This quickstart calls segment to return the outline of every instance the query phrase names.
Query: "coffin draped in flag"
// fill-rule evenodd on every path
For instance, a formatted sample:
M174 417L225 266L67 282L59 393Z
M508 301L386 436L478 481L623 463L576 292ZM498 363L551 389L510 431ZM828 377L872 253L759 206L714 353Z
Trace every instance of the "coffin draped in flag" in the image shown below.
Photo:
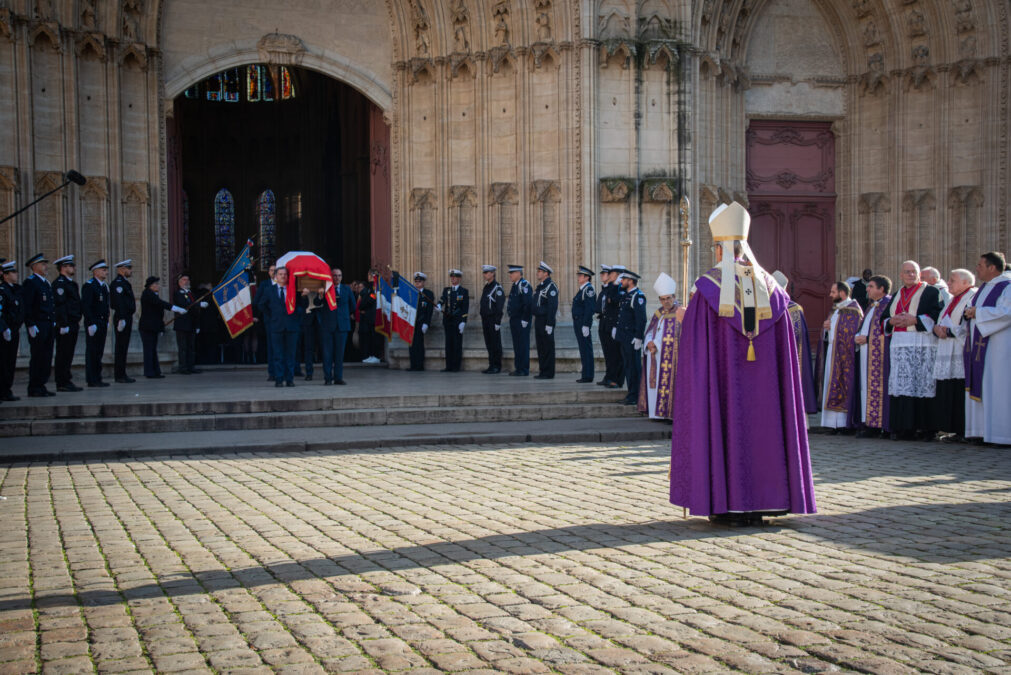
M314 253L303 251L293 251L285 254L275 262L276 267L285 267L288 271L288 282L286 292L286 303L288 315L294 312L298 294L297 281L301 276L319 280L324 282L325 294L330 310L336 310L337 304L336 294L332 279L329 265L320 257Z
M376 316L376 332L384 336L389 339L392 335L393 323L393 288L380 276L378 286Z
M252 266L251 253L253 242L248 239L245 247L229 268L221 282L212 292L212 296L232 338L238 336L253 324L252 301L249 278L246 270Z
M393 329L406 343L412 344L419 300L419 294L418 290L401 279L393 299L393 313L392 317Z

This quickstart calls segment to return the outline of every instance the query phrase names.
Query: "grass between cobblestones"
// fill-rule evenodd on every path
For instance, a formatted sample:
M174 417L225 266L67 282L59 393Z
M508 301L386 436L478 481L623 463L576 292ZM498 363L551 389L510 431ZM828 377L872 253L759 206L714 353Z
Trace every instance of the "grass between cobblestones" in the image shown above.
M649 672L1011 672L1011 505L1011 453L989 448L812 437L819 516L779 518L764 528L723 529L698 518L685 519L666 501L668 450L666 443L417 447L354 452L264 453L73 463L25 463L0 468L0 593L0 672L314 672L425 671L538 673Z

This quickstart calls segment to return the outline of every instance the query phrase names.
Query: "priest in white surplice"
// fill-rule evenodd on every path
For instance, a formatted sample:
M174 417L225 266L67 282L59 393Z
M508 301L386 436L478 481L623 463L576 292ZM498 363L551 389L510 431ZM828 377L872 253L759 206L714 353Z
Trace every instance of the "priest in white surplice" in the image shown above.
M681 329L681 324L677 317L677 304L675 299L676 281L665 273L661 273L653 285L662 306L654 314L644 334L643 365L640 383L638 406L640 412L647 413L651 419L671 420L673 416L674 385Z
M969 322L965 354L966 398L966 438L980 438L986 442L1006 445L1011 444L1011 381L1008 377L1008 365L1011 361L1011 274L1004 272L1006 262L1002 253L988 252L981 257L977 267L977 278L984 283L965 312Z
M975 294L975 277L970 271L963 269L951 270L947 284L950 295L933 330L938 339L936 358L934 366L935 389L934 408L929 429L951 435L944 440L962 440L965 430L965 378L963 353L966 339L968 321L964 317L964 311L970 304Z
M859 331L863 315L860 305L850 297L851 287L845 282L837 282L832 285L829 295L833 302L832 313L823 323L824 339L828 346L823 369L821 426L834 430L847 428L849 424L849 409L856 380L856 353L855 338Z

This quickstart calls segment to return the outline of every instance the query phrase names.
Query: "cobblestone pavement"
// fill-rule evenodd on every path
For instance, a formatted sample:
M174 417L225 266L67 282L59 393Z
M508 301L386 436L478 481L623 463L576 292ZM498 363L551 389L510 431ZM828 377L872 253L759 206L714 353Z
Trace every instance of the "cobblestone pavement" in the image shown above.
M423 447L365 452L245 455L2 467L0 535L0 673L124 671L307 672L389 670L536 672L813 672L839 670L890 673L1011 672L1011 450L813 437L820 516L783 518L766 527L740 530L714 528L702 519L686 519L666 502L667 444Z

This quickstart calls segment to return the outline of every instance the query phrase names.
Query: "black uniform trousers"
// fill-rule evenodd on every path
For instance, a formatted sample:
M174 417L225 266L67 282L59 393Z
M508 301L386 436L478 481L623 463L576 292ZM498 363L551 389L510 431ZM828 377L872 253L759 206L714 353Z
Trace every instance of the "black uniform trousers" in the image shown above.
M489 364L489 368L496 369L501 369L502 357L503 353L501 335L500 331L495 330L494 318L482 316L481 318L484 340L488 352Z
M195 340L196 336L194 331L175 330L177 346L178 360L177 372L185 374L194 372L195 366ZM276 352L277 348L277 344L273 344L273 351Z
M582 326L574 325L574 329L577 343L579 350L581 365L581 379L592 379L594 376L594 363L592 341L590 335L583 337Z
M370 357L375 356L375 345L377 341L374 322L369 322L362 320L359 324L359 349L362 355L362 360Z
M314 321L302 324L302 332L303 356L305 368L305 376L312 377L314 370L314 364L316 353L316 347L318 335L318 324Z
M162 374L161 371L157 351L159 332L141 329L139 332L142 340L144 364L144 375L147 377L156 377Z
M540 317L534 317L534 328L539 368L539 375L546 377L554 377L555 371L555 341L553 333L550 336L546 331L546 318Z
M511 317L509 320L512 337L514 356L514 371L523 374L529 374L530 327L530 323L525 327L522 326L522 320L518 317Z
M642 365L641 360L641 350L635 350L631 340L621 340L620 345L624 375L627 382L628 399L637 399L638 397Z
M6 397L13 394L12 389L13 383L20 337L19 331L12 330L12 339L8 343L0 334L0 397Z
M602 349L605 355L606 371L605 377L607 381L612 382L620 387L624 380L625 368L621 345L611 335L612 326L608 325L601 327L601 339Z
M115 331L114 336L115 349L114 362L114 376L117 380L127 378L126 368L127 354L131 338L132 326L132 317L125 318L125 325L122 331Z
M425 350L425 338L419 323L414 329L414 333L409 350L410 368L413 370L424 370Z
M445 334L446 367L447 371L456 372L460 370L462 364L463 336L459 329L459 321L455 320L451 322L443 322L443 326Z
M49 379L52 367L54 346L54 335L55 329L52 324L44 325L40 324L36 326L37 332L35 338L29 337L30 355L28 392L32 393L43 390Z
M102 360L104 352L108 329L107 324L96 325L95 335L89 335L86 333L86 347L85 360L86 380L88 384L96 384L102 382Z
M79 325L67 326L68 330L67 334L61 336L56 328L55 343L54 378L57 387L64 386L72 384L71 366L74 355L79 334Z

